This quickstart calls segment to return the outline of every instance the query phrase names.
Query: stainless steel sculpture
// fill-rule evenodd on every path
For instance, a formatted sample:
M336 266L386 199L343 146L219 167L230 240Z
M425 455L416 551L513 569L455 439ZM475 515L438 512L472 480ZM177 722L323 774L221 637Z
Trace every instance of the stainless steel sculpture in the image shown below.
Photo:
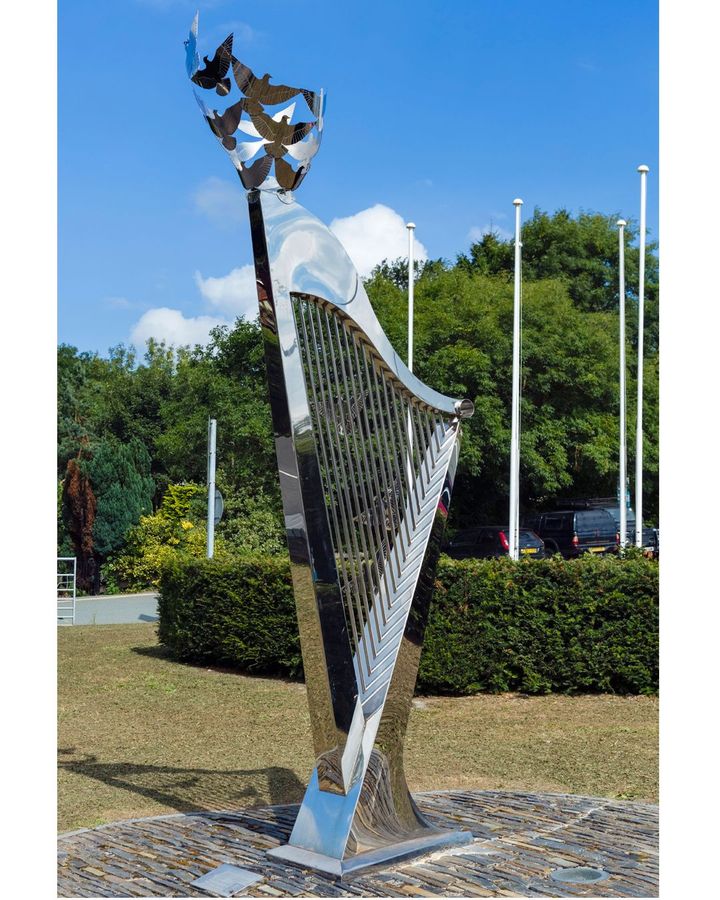
M258 188L269 179L273 161L277 186L288 191L297 188L309 169L311 161L319 148L323 128L324 96L322 90L318 93L284 85L269 85L270 74L257 78L250 69L232 55L233 34L229 35L217 50L212 60L204 57L205 66L200 70L197 48L198 17L196 13L186 43L186 69L192 82L207 90L215 90L218 95L225 96L230 92L231 82L227 74L231 66L235 82L245 96L221 113L208 108L195 91L195 97L209 126L231 158L246 189ZM289 125L298 103L294 102L268 116L264 107L280 105L301 94L315 120ZM255 140L239 142L234 135L239 130ZM261 153L252 165L247 163Z
M269 169L245 169L243 157L232 157L248 194L252 238L278 463L316 759L316 764L288 844L270 851L271 855L338 876L472 838L468 832L435 828L420 814L408 790L403 769L403 747L442 535L445 527L459 448L460 420L472 414L472 402L448 398L426 386L411 373L388 342L350 259L329 229L296 202L285 184L299 185L320 140L308 134L322 128L323 95L284 86L273 88L232 57L198 80L195 21L188 43L188 73L203 87L217 90L230 66L246 97L223 113L204 114L230 156L237 151L234 132L246 112L276 167L276 182L269 179ZM312 123L289 124L293 111L260 118L260 103L285 103L289 91L303 96L318 118ZM279 166L282 148L301 164L291 177ZM232 44L231 35L214 56L219 60ZM309 141L311 149L291 154Z

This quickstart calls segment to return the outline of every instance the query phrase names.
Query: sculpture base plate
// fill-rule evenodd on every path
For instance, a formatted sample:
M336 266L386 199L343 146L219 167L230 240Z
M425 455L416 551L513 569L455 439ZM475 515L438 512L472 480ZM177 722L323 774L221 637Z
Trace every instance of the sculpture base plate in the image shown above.
M297 847L290 844L285 844L267 851L267 855L299 867L312 869L337 878L342 879L363 871L385 865L391 865L412 857L433 852L443 848L472 842L474 838L472 832L460 830L437 830L428 834L361 853L342 860Z

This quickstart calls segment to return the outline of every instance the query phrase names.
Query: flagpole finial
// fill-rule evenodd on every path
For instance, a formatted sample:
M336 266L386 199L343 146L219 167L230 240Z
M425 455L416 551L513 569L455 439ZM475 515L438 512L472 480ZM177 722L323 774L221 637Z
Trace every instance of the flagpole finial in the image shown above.
M625 220L621 218L617 220L616 225L621 228L626 226L627 224L626 220Z
M519 206L523 205L523 200L519 198L516 198L513 202L513 203L515 206Z
M637 171L640 173L645 173L649 172L649 168L648 166L643 164L643 165L638 166Z

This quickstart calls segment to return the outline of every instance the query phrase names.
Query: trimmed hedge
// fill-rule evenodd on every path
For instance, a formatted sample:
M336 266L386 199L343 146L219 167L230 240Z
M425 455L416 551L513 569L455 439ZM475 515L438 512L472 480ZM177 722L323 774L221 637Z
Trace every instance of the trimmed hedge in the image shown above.
M249 672L302 675L302 660L288 560L284 557L237 558L231 562L219 559L196 559L178 556L161 570L158 638L178 659L228 664Z
M465 694L484 692L517 691L533 694L555 692L655 693L658 688L658 565L652 560L585 557L567 562L557 557L544 561L474 560L455 561L441 556L435 590L418 676L419 692ZM302 663L287 559L278 556L228 561L179 559L164 568L161 579L159 638L179 659L228 664L249 672L302 675Z

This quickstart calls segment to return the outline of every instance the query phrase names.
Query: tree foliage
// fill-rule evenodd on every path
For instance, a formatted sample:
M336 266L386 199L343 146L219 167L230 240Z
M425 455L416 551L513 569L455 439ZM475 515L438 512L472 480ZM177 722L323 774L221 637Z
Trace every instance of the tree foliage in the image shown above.
M155 488L150 472L150 457L147 449L138 438L134 437L126 443L111 439L104 439L93 445L91 455L81 463L97 497L96 515L93 527L94 550L97 556L105 558L122 546L129 528L138 521L141 515L149 513L152 507L151 503Z
M201 486L190 483L179 485L169 485L165 492L161 505L155 513L141 516L138 523L128 530L124 547L107 566L107 574L113 587L131 590L157 586L161 567L171 558L178 554L200 559L206 555L206 531L202 513L202 504L205 492Z
M619 425L617 312L583 310L572 299L565 281L546 279L526 282L523 294L522 422L521 437L521 507L529 511L562 496L614 496L617 488ZM510 281L457 266L418 280L415 295L415 370L421 379L450 396L469 397L475 403L476 413L464 426L452 521L456 526L477 523L480 518L502 522L507 518L510 430L513 292ZM650 354L645 362L646 513L650 518L657 512L657 354ZM394 345L404 350L407 330L407 301L401 289L376 276L366 285L379 318ZM635 353L628 349L629 434L634 426ZM635 462L631 447L630 466Z
M67 531L73 543L78 560L77 576L79 584L84 588L88 587L95 573L91 566L91 559L94 564L94 538L93 531L96 514L96 499L89 478L82 468L78 459L68 460L63 487L62 507Z
M531 219L524 223L521 231L523 276L528 282L555 278L566 284L570 298L577 307L585 311L598 312L617 310L619 305L618 267L619 263L618 216L584 212L574 218L567 210L562 209L551 215L536 208ZM514 267L514 241L510 238L503 240L495 233L488 233L478 242L472 244L468 253L459 255L457 264L465 270L485 275L512 278ZM658 276L657 243L650 242L647 247L645 276L646 336L647 349L651 352L657 348ZM626 288L629 300L637 300L639 280L639 249L633 244L639 234L635 224L631 219L625 228L626 246L625 260ZM634 326L629 329L632 341L636 341L637 330Z
M167 524L168 487L206 482L207 418L217 419L218 459L217 482L225 498L225 515L217 530L217 546L231 552L283 553L285 545L261 334L257 323L239 319L234 327L215 328L206 346L172 348L151 340L141 358L120 344L104 358L63 344L58 351L58 480L63 482L64 521L78 554L103 560L144 554L135 524L143 521L148 542L159 542ZM616 216L583 213L574 218L563 209L552 215L537 210L523 227L523 310L521 506L527 512L571 496L615 496L618 470L618 321ZM450 527L507 519L510 422L513 294L513 242L490 233L451 263L436 259L417 266L415 300L415 371L421 379L446 394L473 399L476 415L465 424ZM658 508L658 268L653 244L647 254L644 435L645 517L654 523ZM407 262L398 259L378 266L365 286L390 342L404 355L407 344ZM632 222L627 229L628 435L635 433L637 250L632 246L637 232ZM202 503L188 520L198 547L205 541ZM634 471L634 442L629 441L628 471ZM141 576L124 579L139 587Z

